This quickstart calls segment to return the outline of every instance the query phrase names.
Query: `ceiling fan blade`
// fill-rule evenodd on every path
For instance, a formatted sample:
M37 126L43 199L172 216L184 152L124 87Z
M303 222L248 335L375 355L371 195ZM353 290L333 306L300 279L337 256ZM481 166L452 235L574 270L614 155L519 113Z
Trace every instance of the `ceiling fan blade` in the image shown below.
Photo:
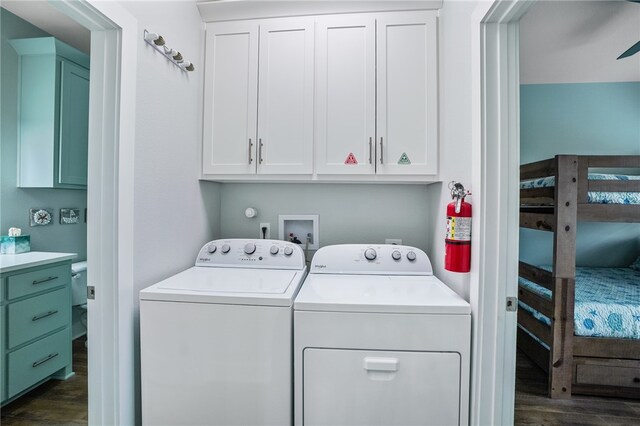
M639 41L630 48L620 55L617 59L620 59L632 56L640 51L640 41Z

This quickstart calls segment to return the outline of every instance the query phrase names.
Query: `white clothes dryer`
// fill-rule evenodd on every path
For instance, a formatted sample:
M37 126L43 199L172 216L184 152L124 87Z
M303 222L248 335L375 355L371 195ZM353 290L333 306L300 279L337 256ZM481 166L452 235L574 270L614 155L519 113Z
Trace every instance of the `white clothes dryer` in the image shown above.
M294 303L294 416L296 425L468 425L471 306L433 275L430 261L423 251L413 247L389 245L338 245L324 247L317 251L313 259L310 272Z
M209 242L198 253L195 266L141 291L140 296L140 315L142 422L147 425L286 425L292 423L292 303L306 274L305 257L299 245L282 241L264 240L228 239Z

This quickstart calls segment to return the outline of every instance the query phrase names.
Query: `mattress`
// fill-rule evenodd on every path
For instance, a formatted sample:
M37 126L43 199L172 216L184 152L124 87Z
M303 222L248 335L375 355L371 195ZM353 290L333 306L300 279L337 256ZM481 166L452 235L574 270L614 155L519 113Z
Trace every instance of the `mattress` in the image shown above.
M640 192L588 192L588 202L599 204L640 204ZM530 180L521 181L520 188L525 189L552 187L555 185L555 177L551 176ZM640 176L634 175L602 174L603 173L589 173L588 180L640 180Z
M613 268L579 267L576 270L576 283L574 313L574 334L580 336L640 339L640 271L629 268ZM551 298L551 291L532 282L520 277L518 282L524 287L549 299ZM539 320L550 325L552 320L520 302L521 307L531 313ZM542 269L551 271L551 267L543 265Z

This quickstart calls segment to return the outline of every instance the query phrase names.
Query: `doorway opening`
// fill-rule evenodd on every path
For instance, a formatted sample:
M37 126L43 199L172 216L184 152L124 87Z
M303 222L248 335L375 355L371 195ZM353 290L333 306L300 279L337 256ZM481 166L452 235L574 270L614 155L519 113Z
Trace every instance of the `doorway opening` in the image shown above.
M29 4L38 8L52 6L91 32L91 57L88 148L87 234L88 282L96 288L96 299L88 301L88 369L87 380L90 391L88 402L88 424L133 424L135 418L133 388L133 269L131 263L133 249L129 237L133 228L133 155L135 127L135 98L137 21L116 2L95 2L88 0L66 0L53 2L14 2ZM127 62L126 70L121 66Z

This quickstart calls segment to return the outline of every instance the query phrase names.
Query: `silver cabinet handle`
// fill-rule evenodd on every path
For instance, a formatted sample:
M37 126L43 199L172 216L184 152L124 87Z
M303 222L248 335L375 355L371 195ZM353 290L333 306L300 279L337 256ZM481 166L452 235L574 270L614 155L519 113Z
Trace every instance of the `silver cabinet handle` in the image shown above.
M258 156L259 164L262 164L263 162L262 153L263 145L262 140L263 139L259 138L259 154Z
M383 164L383 137L381 137L380 140L380 164Z
M34 316L32 319L33 322L46 318L55 314L59 312L58 310L53 310L55 311L49 311L46 313Z
M372 137L370 137L369 140L369 164L372 164Z
M32 366L32 367L36 367L58 356L60 354L58 353L53 353L46 356L46 357L40 360L33 363Z
M44 283L58 279L58 277L56 276L54 277L49 277L45 279L37 280L33 281L32 284L33 285L43 284Z
M253 159L252 156L252 149L253 145L252 140L253 139L249 138L249 142L248 157L248 163L251 164L252 164Z

